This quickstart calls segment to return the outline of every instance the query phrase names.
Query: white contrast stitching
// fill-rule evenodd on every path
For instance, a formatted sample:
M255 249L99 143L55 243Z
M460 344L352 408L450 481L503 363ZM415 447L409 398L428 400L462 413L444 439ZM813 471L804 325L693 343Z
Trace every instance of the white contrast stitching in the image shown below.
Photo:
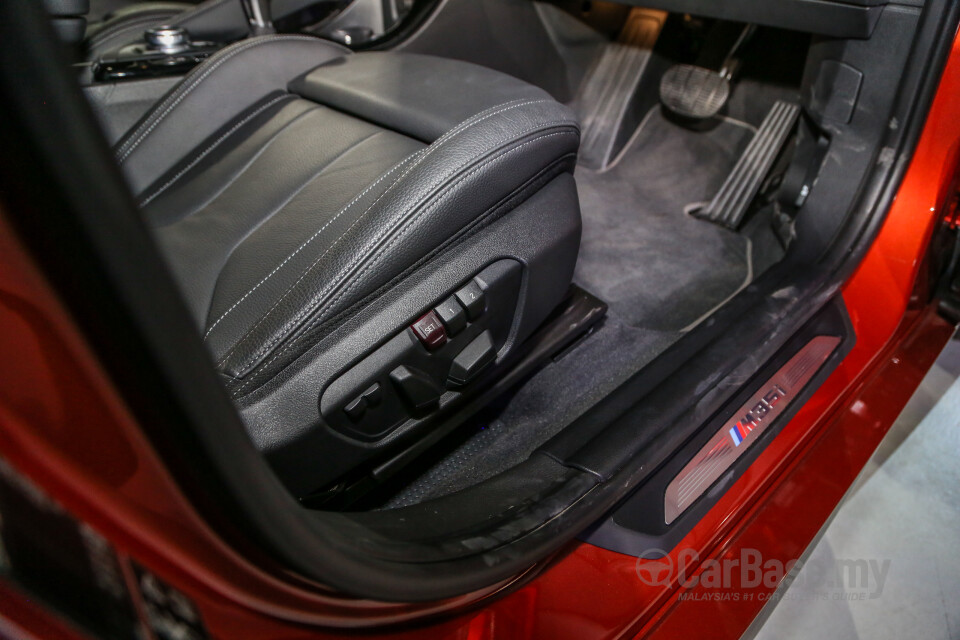
M390 189L412 171L427 155L457 134L493 116L515 108L550 101L542 99L533 101L523 101L514 104L508 103L497 105L475 115L461 123L428 147L413 154L400 162L355 198L300 246L262 280L247 292L215 321L204 335L205 341L217 325L245 299L250 295L311 242L326 228L350 208L376 185L403 165L415 159L416 163L385 190L368 208L337 240L347 233L388 193ZM263 316L265 318L302 279L302 275ZM258 327L263 318L240 338L241 340ZM232 350L225 355L221 364L232 354ZM320 256L324 257L336 242Z
M537 102L548 102L548 99L535 101L523 102L499 109L462 127L458 127L453 130L426 149L418 152L419 158L382 193L377 198L321 255L286 291L267 311L237 342L223 357L217 364L218 367L224 364L246 337L260 326L316 264L332 250L346 234L350 232L391 190L425 160L427 156L453 137L453 135L479 123L488 118L511 109ZM433 183L427 190L432 190L446 178L441 177L441 179ZM511 136L494 141L495 145L517 136ZM525 131L522 136L530 131Z
M281 101L291 97L288 93L273 99L257 109L235 125L214 142L205 149L171 179L152 194L142 200L139 204L140 208L144 207L157 197L178 180L225 140L242 127L271 106Z
M290 254L260 281L249 290L219 317L209 328L204 337L204 341L208 338L213 329L234 309L258 288L263 284L304 248L324 230L335 221L356 202L383 180L421 152L419 152L404 159L359 194L338 213L323 225L309 238Z
M348 229L317 258L257 322L243 335L229 352L218 362L218 366L222 366L246 337L260 326L285 298L328 253L338 244L340 240L358 224L390 190L415 168L429 153L427 152L386 190L354 221ZM540 125L517 134L501 138L493 142L492 147L535 131L541 127L556 126L562 122L554 122L544 125ZM449 174L443 175L425 190L429 192L433 190L467 163L463 163ZM259 349L250 359L256 359L271 348L279 338L275 338ZM384 236L387 230L381 230L368 245L378 243ZM364 256L359 257L349 264L346 270L353 268ZM291 323L287 322L285 327L281 328L281 333L286 332ZM329 286L320 293L321 297L329 291ZM302 318L299 314L294 320L294 324ZM407 212L403 211L397 218L402 218ZM335 278L341 278L340 273Z
M540 140L559 135L578 135L573 131L562 131L538 136L506 152L487 160L460 176L445 194L449 194L453 188L488 165ZM294 319L286 323L277 335L248 359L244 367L270 350L273 345L286 337L285 333L291 325L296 325L305 315L316 311L311 305L302 309ZM413 218L406 223L406 228L400 231L383 249L379 255L384 255L395 243L399 241L418 219L439 206L444 201L442 196L425 208L416 213ZM321 299L342 279L341 275L369 257L369 250L359 254L346 269L342 269L338 275L315 299ZM355 281L324 306L334 305L356 285ZM293 347L296 342L296 339L261 366L267 367L278 357ZM357 276L357 280L377 263L376 259L367 263ZM319 322L319 317L302 329L308 331ZM384 237L385 232L378 235L368 246L374 245ZM252 379L237 388L237 394L250 384ZM532 129L512 137L518 137L537 130ZM507 138L494 143L498 144L511 138ZM551 127L562 123L550 123ZM314 262L310 269L318 263ZM305 276L306 271L299 281Z
M279 40L289 41L293 40L321 42L316 38L301 36L265 36L242 45L232 51L223 50L226 54L206 69L177 95L177 91L170 95L158 109L163 109L150 125L145 121L132 136L118 151L118 163L122 164L137 146L164 120L167 115L214 71L220 66L241 53L258 46ZM173 103L167 104L171 99ZM142 129L147 125L146 131Z
M250 156L244 160L234 173L233 178L209 195L203 203L193 209L188 215L192 215L205 207L218 198L249 170L279 139L284 133L302 120L313 114L320 108L316 105L312 105L310 109L305 109L284 123Z
M452 186L456 186L488 165L540 140L559 135L578 135L572 131L563 131L538 136L504 153L482 163L461 176ZM407 226L388 243L379 255L383 256L389 248L399 241L412 226L413 222L439 206L444 199L440 198L435 201L429 206L417 213ZM328 303L333 305L349 292L366 272L376 264L376 259L367 263L358 275L356 280ZM272 362L295 346L298 339L306 334L302 333L262 365L262 369L268 367ZM254 378L250 378L236 389L233 394L235 398L253 382ZM303 328L303 332L307 332L315 326L322 319L316 318Z

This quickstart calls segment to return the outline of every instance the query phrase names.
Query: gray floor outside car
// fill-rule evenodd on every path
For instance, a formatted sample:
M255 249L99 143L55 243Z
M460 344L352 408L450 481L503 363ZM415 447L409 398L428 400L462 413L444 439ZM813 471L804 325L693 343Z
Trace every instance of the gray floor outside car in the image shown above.
M898 419L861 478L814 549L793 584L784 593L755 638L759 640L851 640L960 639L960 379L960 340L950 343ZM829 586L810 578L813 568L862 559L889 562L889 570L881 585L872 579L865 590L858 585ZM874 599L848 600L863 592L877 594Z

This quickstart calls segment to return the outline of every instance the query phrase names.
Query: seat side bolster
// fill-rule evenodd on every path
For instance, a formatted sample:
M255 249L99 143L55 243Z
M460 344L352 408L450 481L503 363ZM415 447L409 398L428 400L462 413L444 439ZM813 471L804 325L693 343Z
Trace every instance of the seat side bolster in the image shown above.
M242 41L222 50L194 69L120 140L115 147L117 160L134 194L138 195L189 153L198 141L209 137L225 122L229 122L269 94L286 88L293 79L330 60L349 54L349 50L334 43L309 36L265 36Z
M302 353L331 326L392 282L515 207L553 177L565 171L573 172L580 131L572 112L552 100L546 104L521 102L512 108L493 108L456 127L412 159L360 207L351 212L356 221L345 234L327 240L317 250L323 255L307 269L281 275L290 285L278 299L266 302L265 311L234 340L216 355L220 370L239 380L231 387L236 396L243 395Z

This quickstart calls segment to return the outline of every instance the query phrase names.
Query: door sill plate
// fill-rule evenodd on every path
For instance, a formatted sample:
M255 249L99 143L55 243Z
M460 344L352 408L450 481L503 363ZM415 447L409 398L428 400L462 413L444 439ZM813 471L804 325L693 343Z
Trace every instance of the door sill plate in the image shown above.
M667 487L664 498L664 522L669 525L703 494L764 432L786 408L797 394L816 373L842 340L834 336L817 336L810 341L766 382L715 434L674 478Z

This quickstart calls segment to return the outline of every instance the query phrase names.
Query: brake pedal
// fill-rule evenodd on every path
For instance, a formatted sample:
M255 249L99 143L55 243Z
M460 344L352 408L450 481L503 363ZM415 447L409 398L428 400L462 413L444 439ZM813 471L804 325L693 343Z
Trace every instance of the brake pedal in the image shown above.
M756 31L756 25L748 24L743 29L726 56L719 72L702 67L684 64L675 65L666 71L661 80L660 89L660 100L665 107L676 114L689 119L701 120L715 117L726 103L731 92L731 83L740 67L739 53Z
M733 230L737 229L743 220L750 205L792 131L800 112L800 106L783 101L777 101L773 106L713 200L703 208L691 212L695 217L722 225Z
M730 83L729 79L712 70L691 65L676 65L667 70L661 79L660 90L660 99L662 104L671 111L683 117L700 120L714 117L725 104L730 94Z

